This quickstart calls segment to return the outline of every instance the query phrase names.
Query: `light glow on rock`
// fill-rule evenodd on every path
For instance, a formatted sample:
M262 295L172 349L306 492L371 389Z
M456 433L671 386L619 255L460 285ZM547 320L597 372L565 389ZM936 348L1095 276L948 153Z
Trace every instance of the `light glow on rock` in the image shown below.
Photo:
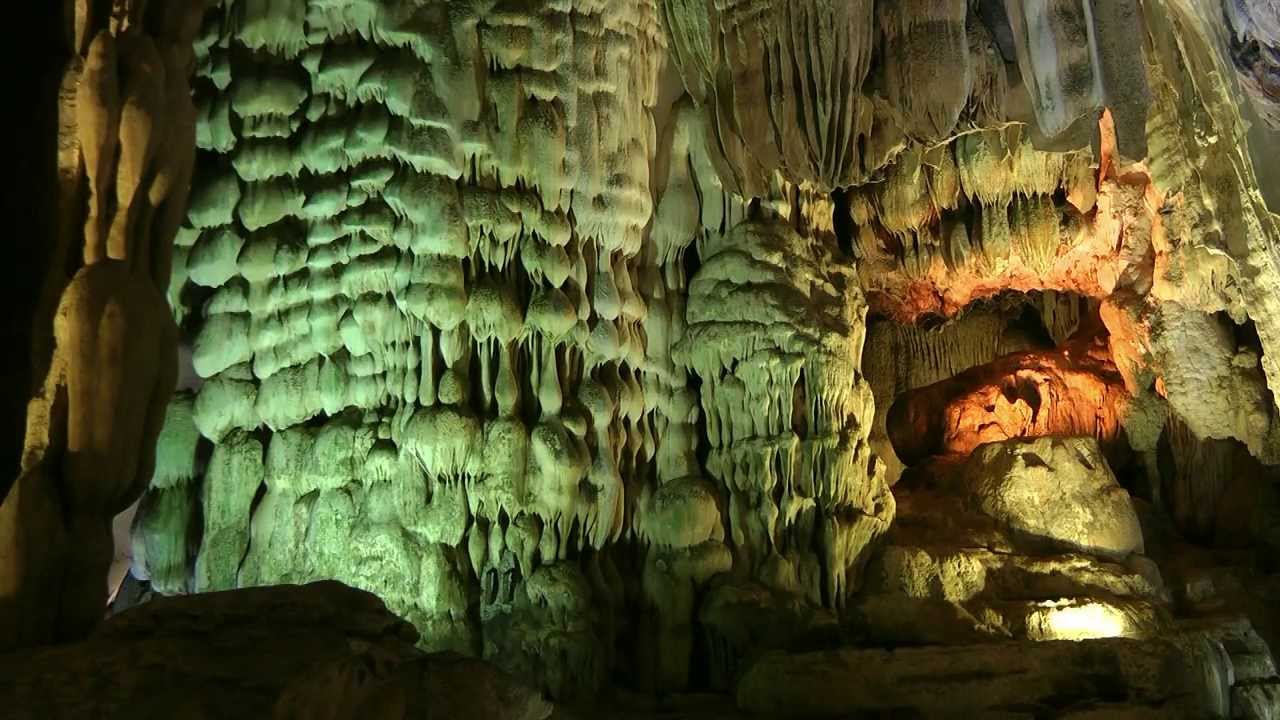
M1120 609L1101 602L1089 602L1078 604L1071 601L1049 601L1041 604L1041 608L1028 617L1028 635L1038 640L1084 640L1117 637L1131 637L1135 635L1134 629L1125 613Z

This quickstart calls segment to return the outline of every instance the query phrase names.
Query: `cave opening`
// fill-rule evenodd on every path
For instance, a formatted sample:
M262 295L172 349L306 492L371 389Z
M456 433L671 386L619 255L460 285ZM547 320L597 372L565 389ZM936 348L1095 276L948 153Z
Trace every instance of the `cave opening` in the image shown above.
M877 424L870 439L888 466L899 504L899 519L907 524L923 504L938 502L937 491L965 482L965 465L984 445L1044 438L1095 438L1116 482L1153 515L1146 520L1169 529L1163 540L1209 549L1280 546L1280 538L1260 508L1269 507L1280 490L1276 468L1266 465L1243 439L1204 435L1202 417L1191 422L1166 397L1163 377L1135 397L1128 388L1112 349L1123 338L1112 338L1097 300L1069 293L1008 291L972 304L951 319L927 316L906 324L883 314L870 317L864 363L877 399ZM1223 328L1234 366L1261 374L1262 343L1252 321L1234 322L1223 312L1212 319ZM1030 451L1019 461L1028 467L1039 463ZM1268 408L1275 406L1270 390L1258 401Z
M1122 426L1130 399L1112 356L1109 335L1096 300L1076 294L1051 291L1016 292L1010 290L972 304L950 320L904 324L885 316L871 318L864 362L880 408L873 438L878 436L880 453L887 456L893 478L924 476L962 460L984 443L1018 439L1089 436L1098 439L1118 477L1129 477L1134 462Z

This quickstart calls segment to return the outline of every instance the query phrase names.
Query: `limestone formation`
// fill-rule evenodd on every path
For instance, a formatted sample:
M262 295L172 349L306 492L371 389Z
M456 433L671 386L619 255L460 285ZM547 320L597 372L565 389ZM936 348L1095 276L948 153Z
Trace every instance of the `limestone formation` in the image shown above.
M773 654L760 659L747 673L737 691L738 705L760 714L787 713L804 717L847 717L850 712L917 713L925 716L956 713L968 716L1001 716L1033 709L1036 717L1143 717L1182 718L1227 717L1250 706L1253 685L1248 679L1236 685L1233 660L1219 632L1192 628L1155 641L1112 639L1090 643L1052 642L1022 646L1013 644L897 649L848 649L795 655Z
M995 711L1081 717L1115 711L1219 714L1269 706L1273 671L1233 684L1219 642L1186 630L1185 617L1207 613L1205 579L1273 574L1280 439L1280 229L1269 205L1269 134L1252 120L1275 118L1276 5L1266 0L553 0L220 0L216 2L70 2L60 18L71 56L58 97L56 225L31 342L36 379L22 473L0 510L0 647L82 638L102 616L107 563L129 555L133 586L165 596L334 579L372 593L417 630L416 645L452 659L397 661L389 672L339 665L288 684L282 716L348 716L374 700L393 717L422 709L421 683L494 664L560 701L606 699L617 684L665 698L688 689L734 690L747 710ZM1221 609L1245 610L1270 634L1264 590L1222 590ZM784 660L770 653L866 644L965 645L906 652L848 649ZM110 551L110 524L137 502L130 545ZM932 673L952 661L973 673L921 683L905 667ZM876 695L877 686L920 698L905 707ZM770 674L804 672L794 689ZM852 681L841 665L874 664Z
M889 485L948 453L968 454L985 441L1092 434L1163 488L1159 453L1167 419L1190 413L1186 387L1231 387L1233 415L1185 419L1197 437L1238 438L1258 457L1270 453L1276 409L1265 393L1266 348L1224 340L1209 372L1167 352L1182 328L1203 327L1229 302L1237 324L1253 319L1213 270L1182 270L1219 251L1178 243L1203 206L1181 205L1161 166L1141 160L1171 143L1171 130L1137 131L1171 104L1149 16L1174 14L1148 3L1059 3L1047 14L1030 3L851 3L570 2L520 9L487 0L441 7L342 1L302 5L238 4L207 16L196 44L198 175L175 258L199 386L190 415L212 453L198 485L152 483L136 572L200 590L332 577L375 591L422 630L422 645L482 654L564 696L592 694L612 667L635 665L638 685L673 689L691 681L700 617L736 659L755 655L714 608L748 608L759 617L844 616L896 517ZM1121 61L1119 38L1143 36L1153 69ZM178 542L183 517L201 517L198 534ZM186 576L162 559L189 556Z
M84 264L69 278L62 278L61 297L51 317L54 348L40 392L30 404L22 474L1 507L0 591L16 610L4 617L0 646L10 647L82 636L99 621L106 598L106 576L112 557L111 519L132 504L153 480L157 444L177 375L177 334L167 301L173 243L185 208L194 159L195 118L187 79L192 69L188 56L204 5L144 10L144 3L115 3L111 18L93 16L86 3L77 3L76 45L85 53L67 71L78 90L58 108L68 126L75 129L75 144L89 191L84 229L67 247L78 246Z
M702 401L709 442L708 470L729 488L729 528L738 557L766 585L796 591L820 604L839 606L853 588L868 545L892 522L892 497L866 441L870 428L861 418L872 416L871 391L857 368L864 336L862 300L850 277L824 273L829 266L819 246L787 229L748 220L702 248L704 263L690 283L686 333L674 356L703 379ZM822 554L815 557L804 551L818 539Z
M1222 2L1220 11L1226 22L1227 40L1231 57L1242 86L1262 118L1273 127L1280 127L1280 90L1276 85L1277 74L1280 70L1280 60L1277 56L1277 49L1280 44L1280 10L1272 0L1227 0Z
M1089 349L1078 345L1056 353L1015 353L926 387L904 393L891 407L886 420L896 453L911 464L935 455L956 454L967 456L984 443L1016 439L1090 435L1114 447L1120 439L1122 420L1129 411L1131 400L1119 375L1105 358L1080 356Z
M894 490L899 502L898 518L868 565L866 586L855 602L857 617L871 638L882 643L963 643L1011 638L1039 641L1107 637L1153 637L1166 631L1172 611L1170 593L1157 565L1143 554L1145 541L1132 500L1119 486L1094 438L1045 438L984 444L966 458L933 465L928 483L908 473Z
M1096 441L1091 438L1045 438L1024 442L994 443L979 447L969 459L963 473L964 493L978 510L1010 528L1015 533L1087 553L1120 558L1143 549L1141 529L1127 492L1117 483Z

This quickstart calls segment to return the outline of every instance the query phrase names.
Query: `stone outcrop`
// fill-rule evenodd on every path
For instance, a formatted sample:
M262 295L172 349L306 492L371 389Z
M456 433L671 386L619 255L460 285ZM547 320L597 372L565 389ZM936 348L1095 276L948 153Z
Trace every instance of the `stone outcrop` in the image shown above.
M1118 484L1094 438L1043 438L1031 441L987 444L976 449L966 462L961 479L961 491L976 510L991 517L1017 535L1081 552L1119 559L1144 550L1141 529L1128 493Z
M983 445L966 459L930 466L927 482L912 473L894 489L900 504L896 522L869 563L865 587L855 602L857 625L877 644L962 643L1009 638L1041 640L1156 636L1165 630L1172 614L1171 597L1157 564L1143 554L1145 537L1129 495L1117 483L1095 439L1079 438L1008 441Z
M729 491L728 525L738 559L756 580L809 598L817 606L840 606L855 585L869 546L892 522L893 501L868 444L869 424L862 419L873 416L872 394L858 367L863 345L865 305L849 274L828 270L835 264L821 243L805 239L788 228L747 221L718 241L703 245L703 265L690 281L686 336L674 349L674 357L702 379L702 401L710 450L705 466Z
M375 596L330 581L311 585L258 588L156 600L112 617L84 642L0 655L0 700L11 718L83 717L114 718L175 716L195 718L367 718L381 720L428 718L462 720L545 720L553 707L540 696L484 662L448 653L426 654L415 647L416 629L393 614Z
M1130 412L1131 399L1118 372L1104 353L1090 352L1090 347L1076 347L1044 353L1015 353L934 384L905 393L891 406L886 417L887 429L897 455L912 465L935 455L968 456L983 444L1015 439L1090 436L1113 448L1122 441L1123 421Z
M1111 639L1083 643L1068 641L887 650L851 649L790 655L778 653L763 657L748 670L737 687L738 706L759 714L785 714L795 717L846 717L853 713L913 713L925 716L994 716L1000 713L1053 718L1113 717L1185 718L1268 717L1274 706L1267 704L1277 682L1274 670L1255 671L1255 655L1234 641L1241 629L1233 623L1208 629L1192 628L1155 640ZM1231 715L1262 706L1262 715Z
M106 599L108 569L113 557L112 518L130 506L152 481L156 445L177 377L178 335L167 300L174 241L184 217L194 164L196 119L188 80L194 70L193 43L205 8L202 2L156 5L123 1L109 7L76 1L69 36L75 59L65 73L59 108L60 223L45 291L60 298L36 317L51 324L53 344L36 396L30 402L21 474L0 506L0 594L7 608L0 618L0 647L8 648L83 636L99 621ZM84 217L82 227L67 221ZM66 268L80 268L67 277Z

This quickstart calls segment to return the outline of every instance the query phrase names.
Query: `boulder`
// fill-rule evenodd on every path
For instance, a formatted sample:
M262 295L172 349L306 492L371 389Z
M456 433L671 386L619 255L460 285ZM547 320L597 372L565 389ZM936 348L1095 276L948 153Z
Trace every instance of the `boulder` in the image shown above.
M1132 554L1120 561L1064 548L1045 548L1043 539L1028 540L993 518L974 509L957 476L957 469L935 465L924 486L914 477L894 494L899 506L896 521L868 565L864 587L852 604L856 619L870 640L880 645L951 643L958 644L1014 638L1037 640L1112 637L1150 637L1164 631L1170 617L1170 596L1156 564L1144 555Z
M415 647L417 632L372 594L329 581L303 586L274 586L159 599L114 616L83 642L0 655L0 706L10 718L84 717L105 718L368 718L376 720L419 718L494 720L544 720L553 710L536 692L526 689L487 663L448 653L426 654Z
M1154 568L1131 567L1079 554L1033 556L996 552L982 548L890 544L869 565L867 586L854 605L871 639L879 644L958 643L1008 638L1039 640L1154 636L1164 629L1168 615L1166 593Z
M1091 437L1051 438L997 442L981 446L969 457L961 477L961 489L974 509L990 516L1025 540L1045 540L1049 545L1117 559L1143 551L1143 538L1138 518L1129 494L1119 484L1106 461L1097 440Z

